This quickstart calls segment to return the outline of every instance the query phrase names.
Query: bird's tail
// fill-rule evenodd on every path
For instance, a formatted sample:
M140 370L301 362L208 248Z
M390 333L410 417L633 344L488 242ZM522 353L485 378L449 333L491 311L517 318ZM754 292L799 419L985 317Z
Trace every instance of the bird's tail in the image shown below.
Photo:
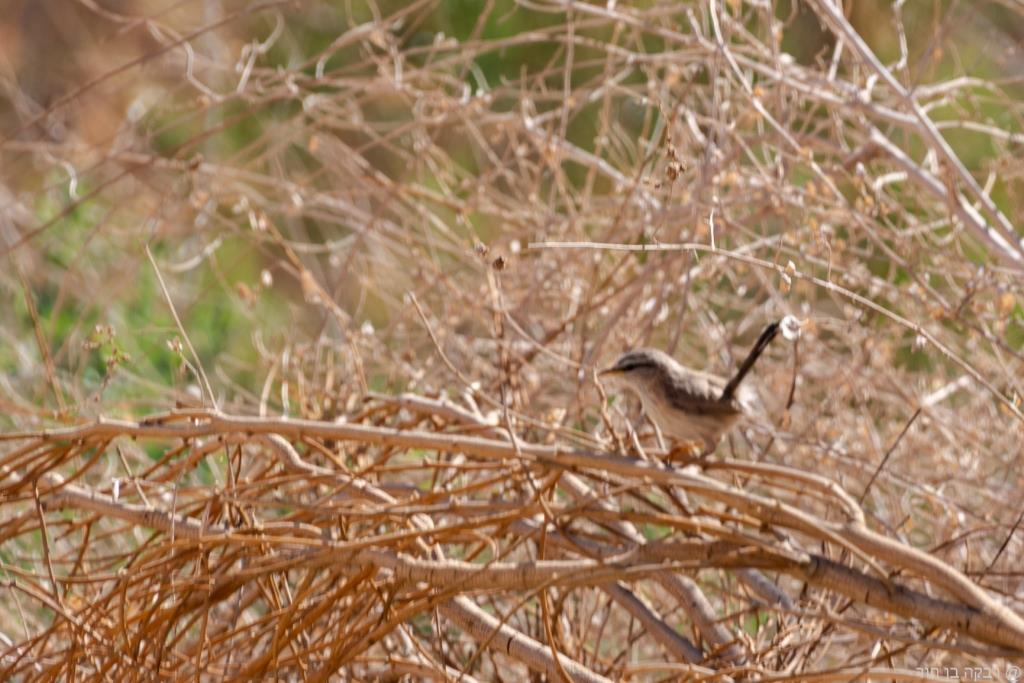
M777 320L766 327L732 379L726 385L720 398L721 401L728 401L732 399L738 387L763 352L779 332L780 324Z

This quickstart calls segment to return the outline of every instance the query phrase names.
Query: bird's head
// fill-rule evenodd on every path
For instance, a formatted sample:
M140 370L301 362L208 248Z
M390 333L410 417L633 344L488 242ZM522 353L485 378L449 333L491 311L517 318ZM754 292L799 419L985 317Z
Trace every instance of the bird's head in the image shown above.
M602 370L598 373L600 378L614 385L636 388L643 387L670 372L676 361L660 350L647 348L640 348L625 352L609 367Z

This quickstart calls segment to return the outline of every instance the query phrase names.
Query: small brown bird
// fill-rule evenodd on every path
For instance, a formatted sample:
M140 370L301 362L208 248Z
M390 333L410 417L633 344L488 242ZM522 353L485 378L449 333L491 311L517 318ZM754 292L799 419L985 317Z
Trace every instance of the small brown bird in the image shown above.
M599 375L610 380L611 385L629 389L639 396L645 412L665 435L683 442L698 442L702 445L701 456L710 453L728 430L732 428L744 413L744 408L736 392L741 382L779 331L780 322L773 322L766 327L733 377L728 381L715 375L685 367L667 354L657 349L641 348L625 352L613 366L601 371Z

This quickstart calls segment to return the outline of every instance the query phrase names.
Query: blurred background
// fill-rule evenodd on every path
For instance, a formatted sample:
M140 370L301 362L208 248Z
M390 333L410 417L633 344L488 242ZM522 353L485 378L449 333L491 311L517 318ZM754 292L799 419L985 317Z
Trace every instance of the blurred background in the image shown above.
M357 415L368 396L406 392L451 398L497 422L507 414L524 440L606 446L631 423L650 439L632 400L600 394L592 373L630 346L657 345L688 365L727 375L768 321L790 314L804 322L800 339L775 344L752 376L765 414L733 434L719 452L826 473L863 501L873 524L952 563L993 591L1020 600L1022 448L1021 376L1024 323L1020 221L1024 191L1024 7L1014 2L847 2L846 17L876 62L825 22L821 3L770 1L588 3L511 0L363 2L164 0L4 1L0 19L0 274L0 424L5 429L71 424L100 415L135 417L181 405L213 405L230 412L329 419Z
M623 14L543 3L23 2L8 0L0 22L3 240L5 255L2 363L5 418L146 412L201 384L144 248L150 247L183 326L223 405L251 406L261 397L277 412L303 398L276 385L308 362L321 369L329 355L346 368L334 381L346 382L356 355L371 388L440 390L450 382L407 295L416 295L468 378L488 384L515 379L515 398L572 407L577 425L586 407L565 403L588 383L576 371L639 342L667 347L685 362L724 371L767 318L790 312L821 328L814 385L879 382L838 359L883 376L898 406L963 374L941 354L921 346L912 325L923 325L979 370L1008 399L1018 390L1011 367L1024 340L1014 286L976 238L949 220L948 202L923 190L867 141L874 125L944 185L954 181L920 135L887 114L906 109L802 4L726 2L717 29L703 4L639 4ZM878 56L918 98L955 152L1006 217L1018 217L1022 17L1005 4L862 2L851 6L850 20ZM716 245L833 281L913 323L903 325L802 280L783 293L777 275L742 263L680 251L652 254L533 250L534 242L709 243L712 224ZM489 267L502 256L504 272Z

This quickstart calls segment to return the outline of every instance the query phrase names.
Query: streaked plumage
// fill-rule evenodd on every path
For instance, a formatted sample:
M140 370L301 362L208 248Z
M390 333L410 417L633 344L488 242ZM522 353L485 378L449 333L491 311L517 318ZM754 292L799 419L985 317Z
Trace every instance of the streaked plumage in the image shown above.
M765 328L755 345L731 380L683 366L663 351L651 348L639 348L624 353L613 366L601 372L611 383L631 390L638 395L648 416L656 423L663 434L678 440L703 442L705 452L712 450L726 432L734 426L744 412L743 402L739 394L739 385L763 351L778 332L778 324L774 323Z

